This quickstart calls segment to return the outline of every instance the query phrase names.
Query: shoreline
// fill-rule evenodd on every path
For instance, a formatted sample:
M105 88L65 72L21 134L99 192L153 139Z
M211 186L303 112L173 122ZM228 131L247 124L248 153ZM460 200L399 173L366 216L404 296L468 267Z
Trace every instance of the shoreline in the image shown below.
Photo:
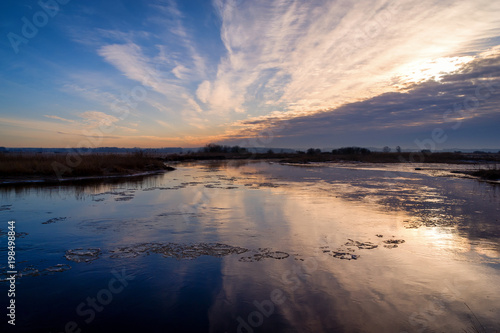
M449 170L450 177L454 176L459 178L474 179L494 184L500 184L500 169L479 169L477 170ZM349 161L336 161L314 162L296 162L280 161L279 164L301 167L307 167L314 166L314 164L342 164L363 165L378 164L382 165L387 164L398 164L398 163L384 162L371 162ZM442 162L440 163L432 163L435 164L458 165L476 165L473 163L452 163ZM438 169L415 167L414 171L435 170L440 170ZM485 165L497 164L499 163L486 162ZM403 162L399 162L400 165L405 163Z
M16 185L21 184L44 184L44 185L65 183L75 181L98 180L129 178L145 176L157 175L176 170L172 167L168 167L168 169L162 169L158 170L123 174L98 175L92 176L85 176L73 177L59 178L55 176L49 177L41 177L34 176L27 179L23 176L15 177L11 177L3 179L0 178L0 186Z
M22 154L0 153L0 184L33 183L58 183L70 181L77 181L97 179L107 179L145 175L174 170L175 169L167 165L163 159L156 156L152 156L141 152L130 154L91 154L79 156L72 161L69 155L30 154Z
M500 170L495 170L479 169L481 170L471 171L458 170L450 171L451 175L452 174L461 176L461 178L475 179L486 182L494 184L500 184Z
M144 171L140 170L130 170L130 172L102 174L85 176L69 176L63 177L38 175L34 174L30 175L15 175L4 177L0 177L0 186L18 185L25 184L43 184L45 185L66 183L74 181L101 180L128 178L156 175L176 170L174 167L164 164L164 167L160 169ZM223 156L226 158L209 158L209 156L202 156L205 158L199 159L184 159L178 160L166 158L163 163L168 162L174 164L178 163L217 162L241 161L266 162L292 166L305 167L318 163L328 165L342 164L363 165L377 164L381 165L388 164L406 164L411 162L391 161L364 161L348 159L324 160L314 161L314 157L312 160L275 158L278 156L255 158L232 158L228 156ZM450 170L450 176L457 176L461 178L474 179L494 184L500 184L500 169L480 169L478 170ZM451 161L447 161L420 163L424 164L470 165L475 165L478 161L457 160ZM500 164L496 161L482 161L485 165L492 164ZM415 171L422 170L420 167L416 167Z

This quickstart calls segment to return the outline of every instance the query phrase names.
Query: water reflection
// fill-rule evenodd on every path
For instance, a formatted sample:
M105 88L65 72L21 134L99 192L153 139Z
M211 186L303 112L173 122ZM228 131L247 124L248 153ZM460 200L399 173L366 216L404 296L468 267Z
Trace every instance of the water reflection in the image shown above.
M89 332L109 331L244 332L341 332L494 331L499 328L500 288L496 282L500 276L500 236L498 187L468 179L444 177L405 166L381 165L372 167L317 165L297 167L262 162L252 163L240 161L186 164L165 175L118 181L45 187L41 185L2 187L0 216L4 221L15 219L19 232L27 233L19 242L19 270L26 273L19 280L19 299L28 305L19 312L20 331L63 330L66 322L72 319ZM136 277L128 287L89 324L75 310L79 303L106 286L112 269L125 269ZM90 262L68 261L64 254L90 252L100 254ZM65 264L72 268L35 276L34 270L41 272ZM6 226L0 233L4 242Z

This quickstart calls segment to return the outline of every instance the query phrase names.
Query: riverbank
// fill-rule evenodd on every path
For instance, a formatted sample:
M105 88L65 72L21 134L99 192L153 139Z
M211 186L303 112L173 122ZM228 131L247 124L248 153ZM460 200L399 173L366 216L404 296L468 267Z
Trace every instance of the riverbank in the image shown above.
M142 176L168 171L176 170L165 163L171 163L210 160L261 160L287 164L305 165L311 163L418 163L434 163L462 165L471 165L482 164L491 165L500 164L500 154L427 153L394 153L372 152L366 154L302 153L202 153L157 155L135 152L136 153L115 154L111 153L103 154L95 153L78 155L37 153L19 154L6 153L0 154L0 184L40 182L48 183L75 180L99 179ZM462 174L485 180L495 181L500 179L500 170L495 167L470 171L457 171L452 173Z
M378 152L343 154L338 154L328 152L308 154L310 153L250 153L246 152L242 153L214 153L198 152L200 153L182 154L172 154L166 156L165 161L172 162L182 162L212 160L263 160L292 165L306 165L312 163L346 163L389 164L412 163L416 165L425 164L448 164L452 165L487 166L485 169L481 169L468 171L451 171L451 173L467 175L481 180L494 181L500 180L500 171L497 166L500 165L500 154L496 153L442 153L420 152Z
M468 175L473 177L476 178L489 181L500 181L500 169L479 169L481 170L469 171L451 171L453 172L451 173Z
M167 166L161 158L145 154L138 152L139 153L119 154L84 154L80 155L56 154L0 154L0 183L39 182L55 182L59 181L125 177L143 175L174 170L174 168Z
M500 154L496 153L475 154L471 153L442 153L420 152L377 152L361 153L343 154L327 152L315 153L311 154L307 153L275 153L271 152L265 153L252 153L248 152L240 153L217 153L197 152L199 153L181 154L170 154L165 157L165 161L186 161L209 160L239 160L243 159L262 160L272 160L287 163L333 162L354 162L377 163L436 163L457 164L500 163Z

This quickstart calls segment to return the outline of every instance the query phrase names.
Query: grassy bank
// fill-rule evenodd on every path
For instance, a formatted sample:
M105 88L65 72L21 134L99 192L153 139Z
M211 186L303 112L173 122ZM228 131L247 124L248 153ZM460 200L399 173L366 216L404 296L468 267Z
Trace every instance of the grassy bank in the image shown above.
M486 180L490 180L495 181L500 180L500 169L483 169L474 171L466 172L455 172L457 173L461 173L466 174Z
M403 152L399 153L371 152L367 154L335 154L326 152L313 154L301 153L257 153L253 154L248 152L242 153L215 153L199 152L201 153L181 154L183 155L174 154L166 156L166 161L226 160L231 159L252 159L256 160L263 159L270 159L288 163L330 162L353 162L376 163L444 163L454 164L475 163L500 162L500 154L472 154L450 153L413 153Z
M167 155L165 161L188 161L211 160L271 160L284 163L304 164L318 162L341 163L350 162L373 163L423 163L468 164L490 164L492 165L500 163L500 154L496 153L452 153L408 152L377 152L346 154L331 153L327 152L310 154L306 153L253 153L245 152L241 153L219 152L200 152L188 154L175 154ZM459 173L471 175L486 180L500 180L500 170L496 169L483 169L474 171L457 171L452 173Z
M6 153L0 154L0 179L39 178L59 178L102 176L127 175L141 172L166 170L167 168L161 159L138 152L139 153L121 154L84 154L80 155L76 154L72 155L64 154L18 154Z
M397 163L448 163L453 164L476 163L500 163L500 154L472 154L450 153L395 153L373 152L364 154L306 153L250 153L246 151L240 152L203 152L177 155L173 154L160 157L141 152L116 154L110 153L94 153L77 155L41 153L34 154L28 153L0 153L0 181L14 179L50 179L84 177L119 176L151 171L170 170L164 163L171 161L222 160L238 159L243 160L271 160L288 163L332 162ZM495 169L477 170L468 174L484 179L495 180L500 179L500 171Z
M474 176L479 177L483 179L492 180L500 180L500 169L493 169L489 170L481 170L475 171L471 173Z

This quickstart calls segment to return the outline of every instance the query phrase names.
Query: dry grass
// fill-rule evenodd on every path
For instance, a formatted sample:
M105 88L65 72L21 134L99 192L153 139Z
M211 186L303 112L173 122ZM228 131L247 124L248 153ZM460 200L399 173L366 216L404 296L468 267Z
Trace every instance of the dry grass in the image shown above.
M141 152L136 153L122 154L63 154L16 154L8 153L0 154L0 178L35 177L56 177L61 174L64 177L99 176L114 175L120 175L146 171L162 170L166 168L163 162L159 159L145 154Z
M309 154L304 153L300 154L293 153L242 153L238 154L226 153L207 153L201 152L199 153L185 154L181 155L173 154L167 156L166 160L171 161L202 160L248 159L268 159L279 160L283 162L296 163L321 162L347 162L345 161L372 163L443 163L456 164L471 163L500 162L500 154L472 154L450 153L422 153L416 152L412 153L404 152L400 153L392 152L388 153L380 152L373 152L369 154L347 154L341 155L329 153Z
M470 173L471 175L482 178L482 179L491 180L500 180L500 169L482 169L480 170L474 171Z
M495 164L488 168L471 171L466 171L462 170L452 171L452 173L459 174L464 174L476 177L485 180L493 181L497 181L500 180L500 169L499 169L497 164Z
M369 163L445 163L452 164L475 163L490 161L500 161L500 154L478 155L454 153L425 153L415 152L411 153L405 152L400 153L392 152L388 153L382 152L372 152L369 154L360 154L338 155L324 153L316 155L301 154L290 157L290 160L299 162L302 161L306 162L329 161L337 162L344 161L362 162Z

